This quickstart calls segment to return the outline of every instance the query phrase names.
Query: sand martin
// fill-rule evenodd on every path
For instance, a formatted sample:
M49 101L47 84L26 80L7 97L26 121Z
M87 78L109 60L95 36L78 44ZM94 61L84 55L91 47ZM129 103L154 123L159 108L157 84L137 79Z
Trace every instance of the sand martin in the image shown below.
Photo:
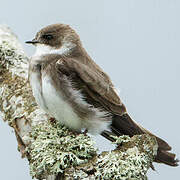
M60 24L52 24L40 30L32 41L28 41L25 43L30 43L36 46L36 51L30 60L29 67L29 79L35 99L38 105L43 109L51 116L66 126L74 130L79 132L83 129L87 129L91 133L95 134L99 133L111 140L109 134L114 134L118 136L123 135L127 135L132 136L138 134L152 134L132 120L128 114L126 108L116 91L114 86L109 77L91 58L83 47L79 37L75 31L68 25ZM167 164L173 166L177 166L177 161L175 158L175 154L168 152L172 149L165 141L153 135L157 140L159 146L157 155L155 161Z

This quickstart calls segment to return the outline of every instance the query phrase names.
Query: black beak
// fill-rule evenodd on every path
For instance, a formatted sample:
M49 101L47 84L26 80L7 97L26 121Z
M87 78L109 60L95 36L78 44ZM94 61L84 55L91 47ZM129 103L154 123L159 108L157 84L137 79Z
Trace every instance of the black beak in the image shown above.
M24 43L31 44L35 44L40 42L35 39L31 40L33 41L27 41Z

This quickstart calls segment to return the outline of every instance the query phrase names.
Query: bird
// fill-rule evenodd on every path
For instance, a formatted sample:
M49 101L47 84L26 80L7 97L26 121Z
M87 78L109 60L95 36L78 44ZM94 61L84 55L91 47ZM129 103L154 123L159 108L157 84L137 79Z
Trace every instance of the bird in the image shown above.
M34 39L30 41L26 41L26 43L33 44L36 48L35 54L30 58L28 75L33 94L38 105L48 114L64 125L76 132L81 132L82 129L86 129L90 134L100 134L110 140L112 141L111 134L118 136L124 135L128 135L131 137L135 135L148 134L156 138L158 145L157 154L155 158L155 162L162 163L172 166L178 166L178 161L173 153L169 152L172 149L170 145L162 139L156 136L135 122L129 115L125 106L122 102L110 78L92 59L88 54L83 46L79 36L69 25L57 23L43 27L36 35Z

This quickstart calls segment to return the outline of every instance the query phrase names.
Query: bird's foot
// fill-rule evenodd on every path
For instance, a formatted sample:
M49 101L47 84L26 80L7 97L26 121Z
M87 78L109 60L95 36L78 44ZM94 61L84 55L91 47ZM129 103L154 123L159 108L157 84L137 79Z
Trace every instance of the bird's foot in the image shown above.
M86 137L87 136L88 130L89 129L85 129L83 133Z
M50 123L54 124L56 121L57 120L53 117L50 117L49 119Z

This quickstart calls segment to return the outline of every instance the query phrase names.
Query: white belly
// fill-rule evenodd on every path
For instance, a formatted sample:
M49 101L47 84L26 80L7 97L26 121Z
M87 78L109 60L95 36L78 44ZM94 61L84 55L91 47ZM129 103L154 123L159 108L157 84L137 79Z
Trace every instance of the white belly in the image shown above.
M32 72L30 76L30 82L33 94L33 95L35 98L36 102L43 110L47 111L47 108L44 101L42 97L42 91L40 82L39 78L39 74L35 72Z
M80 130L82 127L81 121L82 121L75 112L74 112L72 107L65 101L64 100L62 94L59 92L57 93L56 89L53 87L48 76L46 76L43 78L42 85L42 90L44 99L49 112L49 114L50 114L62 123L71 128L78 130Z
M64 124L70 128L77 130L80 130L82 127L81 120L78 116L73 110L71 106L66 102L64 100L60 92L57 93L55 88L52 85L48 76L46 76L43 78L42 79L42 90L41 88L39 80L36 73L32 73L30 80L31 85L34 97L35 97L36 101L40 107L44 110L50 115L58 120L63 124Z

